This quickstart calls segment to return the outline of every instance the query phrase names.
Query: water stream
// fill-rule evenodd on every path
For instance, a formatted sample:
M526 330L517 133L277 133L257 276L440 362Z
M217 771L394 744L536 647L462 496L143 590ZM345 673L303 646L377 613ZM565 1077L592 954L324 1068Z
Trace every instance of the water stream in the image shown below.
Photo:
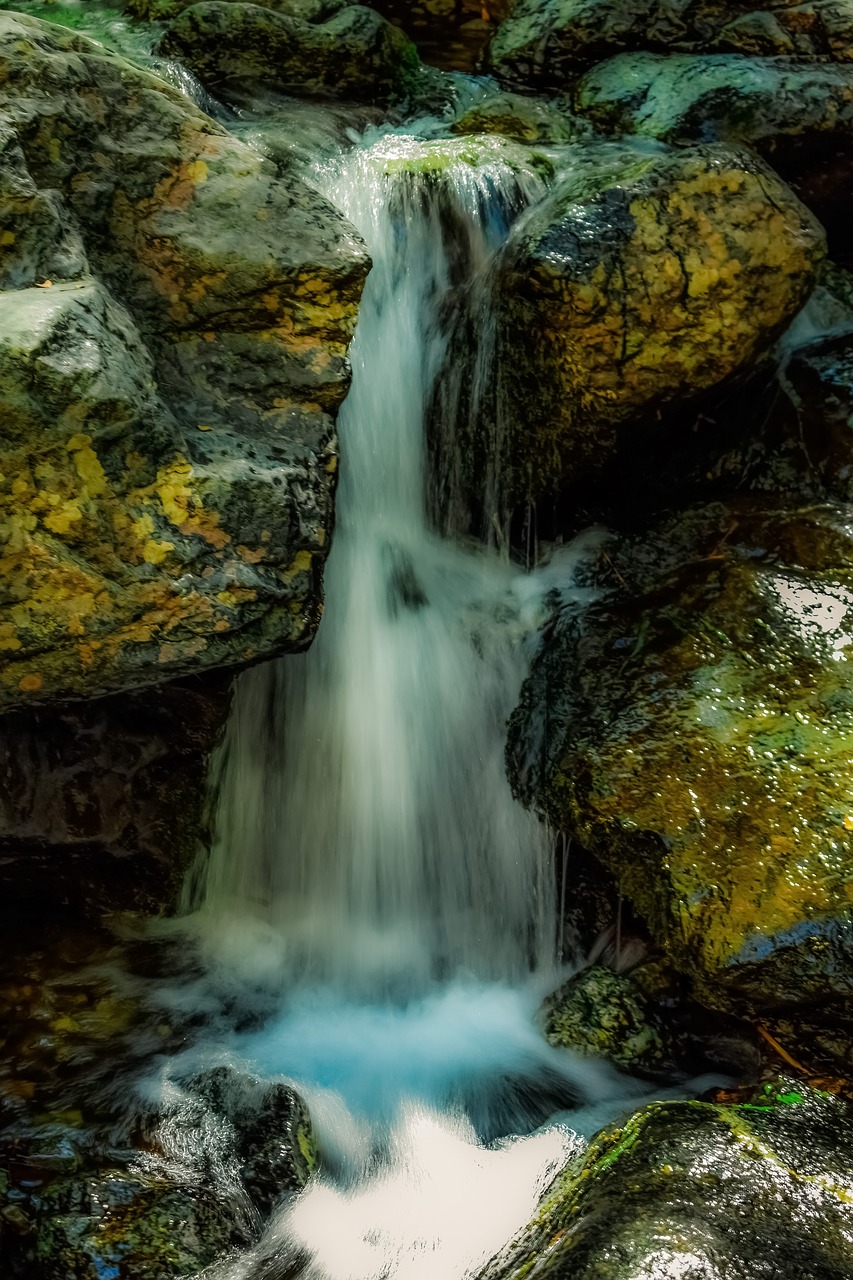
M635 1087L608 1068L550 1048L533 1025L535 1006L556 980L552 838L546 829L512 799L504 767L505 726L529 661L546 594L558 582L570 590L574 550L540 573L525 574L492 551L443 539L429 527L424 417L454 329L454 307L489 263L517 214L542 191L542 180L495 157L473 166L448 142L430 151L418 139L391 133L374 137L314 167L311 178L359 229L374 258L352 347L353 384L339 418L341 469L335 538L326 573L326 613L310 652L260 667L241 676L230 728L217 765L217 840L187 903L204 962L202 985L210 1008L208 1034L161 1075L172 1084L204 1066L226 1062L258 1077L292 1081L309 1103L324 1167L294 1204L284 1204L254 1250L210 1273L233 1280L303 1273L318 1280L438 1275L447 1280L473 1273L531 1214L544 1186L586 1130L595 1130ZM199 989L177 984L172 999L198 1003ZM180 1088L170 1124L179 1130Z

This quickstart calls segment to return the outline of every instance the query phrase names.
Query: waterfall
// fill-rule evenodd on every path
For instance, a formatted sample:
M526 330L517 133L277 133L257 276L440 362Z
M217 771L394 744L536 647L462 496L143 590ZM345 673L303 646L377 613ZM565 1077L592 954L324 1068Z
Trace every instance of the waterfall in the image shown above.
M282 942L288 977L319 979L361 994L412 993L433 979L466 973L481 979L516 979L550 958L554 928L549 839L541 825L512 800L504 769L505 726L527 664L536 596L523 575L482 547L461 547L433 533L427 517L424 420L434 381L448 354L454 299L485 269L514 217L543 186L496 155L476 165L445 142L437 159L414 138L388 136L317 168L314 180L363 235L373 259L351 352L354 382L339 417L341 469L335 536L325 578L326 611L311 651L250 671L238 681L235 710L220 762L218 833L203 887L203 913L215 920L246 918L264 922Z
M192 1083L210 1067L232 1066L235 1091L245 1078L287 1080L307 1102L322 1164L299 1195L281 1202L255 1246L204 1271L203 1280L263 1280L300 1275L305 1280L468 1280L533 1213L541 1193L560 1166L640 1088L605 1064L551 1047L534 1024L535 1007L554 984L555 910L550 834L512 799L504 769L505 733L550 591L566 591L583 546L568 549L547 569L523 573L492 550L439 537L427 514L431 472L423 432L438 373L454 359L459 306L468 300L467 328L490 343L489 316L476 320L470 301L489 298L484 276L513 219L541 189L540 180L496 156L472 165L469 146L388 135L316 167L315 181L360 230L374 258L352 347L353 383L339 417L341 468L335 537L326 572L326 610L312 649L244 673L217 769L217 836L188 919L206 962L157 993L162 1005L204 1015L199 1038L146 1082L147 1096L161 1096L174 1141L186 1097L190 1117L198 1111ZM484 350L472 390L487 366Z

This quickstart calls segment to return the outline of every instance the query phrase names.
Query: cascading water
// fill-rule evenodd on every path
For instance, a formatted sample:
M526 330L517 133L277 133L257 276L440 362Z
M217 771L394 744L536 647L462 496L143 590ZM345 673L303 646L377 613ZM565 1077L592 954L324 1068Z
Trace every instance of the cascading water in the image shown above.
M542 184L496 156L477 165L452 141L432 151L414 139L390 135L317 168L314 178L362 233L374 258L352 347L353 385L339 418L342 458L335 541L326 573L326 613L311 651L244 674L219 765L217 841L201 880L193 918L209 973L187 993L178 985L170 998L197 1011L200 991L208 1006L210 1035L164 1069L172 1111L160 1137L164 1149L189 1150L178 1082L214 1063L293 1082L308 1101L325 1166L294 1204L280 1210L255 1248L209 1273L230 1280L306 1275L306 1280L456 1279L472 1273L532 1214L543 1187L578 1140L584 1114L519 1139L569 1103L611 1099L585 1119L594 1130L633 1086L608 1068L551 1048L533 1026L532 1012L553 975L555 915L548 834L511 797L504 770L505 721L517 698L549 575L524 575L485 548L457 546L432 532L426 515L424 413L454 330L452 302L487 264L514 217Z
M335 541L326 573L326 615L310 652L243 676L222 764L218 835L204 885L204 911L230 920L240 911L268 922L285 942L290 974L317 977L374 996L390 989L409 994L430 979L466 971L483 978L517 979L550 956L554 922L547 833L511 799L503 762L504 726L523 676L531 619L519 575L491 554L456 546L430 532L425 507L424 417L434 379L445 357L449 333L448 296L485 266L512 218L542 184L497 159L476 167L462 159L435 172L415 171L423 144L392 137L317 172L317 181L362 233L374 259L352 348L353 387L339 417L342 463Z

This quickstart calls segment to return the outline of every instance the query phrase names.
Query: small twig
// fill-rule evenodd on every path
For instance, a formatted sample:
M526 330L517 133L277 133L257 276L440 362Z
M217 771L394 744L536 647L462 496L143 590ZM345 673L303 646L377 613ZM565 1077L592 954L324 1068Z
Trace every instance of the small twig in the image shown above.
M782 1059L791 1066L808 1077L811 1073L805 1067L791 1056L767 1030L762 1025L757 1025L757 1029L759 1033Z
M605 551L602 552L603 557L618 580L627 590L628 584L616 567L608 553Z

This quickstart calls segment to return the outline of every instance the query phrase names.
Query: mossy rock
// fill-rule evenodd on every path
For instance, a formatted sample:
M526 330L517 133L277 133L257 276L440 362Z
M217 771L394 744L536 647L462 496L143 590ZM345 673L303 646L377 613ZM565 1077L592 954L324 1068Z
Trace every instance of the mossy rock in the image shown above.
M171 23L161 43L161 51L190 67L206 85L220 93L256 82L295 96L319 96L382 104L403 98L419 84L420 61L416 48L401 31L372 9L349 5L324 22L311 24L257 5L213 0L205 0L182 11Z
M103 1280L105 1274L127 1280L165 1280L198 1272L232 1250L252 1243L251 1226L241 1218L239 1205L232 1203L218 1190L176 1184L165 1178L151 1177L118 1169L84 1179L53 1183L40 1198L32 1246L24 1251L30 1271L19 1268L12 1275L42 1280L64 1280L71 1274L78 1280Z
M552 1045L572 1050L584 1056L602 1057L626 1069L656 1070L661 1068L664 1056L664 1039L641 989L637 988L630 977L599 966L591 966L576 975L546 999L540 1012L546 1038Z
M319 620L322 566L329 547L336 463L334 415L349 385L347 350L369 261L357 234L324 199L295 177L282 184L271 164L198 111L181 93L74 32L21 15L0 12L0 120L7 120L0 160L0 268L5 280L0 338L0 409L3 419L0 531L5 589L0 602L0 708L95 696L306 646Z
M537 659L512 722L509 752L511 773L519 795L607 865L673 963L693 979L702 998L720 1007L744 999L768 1008L833 998L853 991L853 815L850 811L853 734L853 552L846 510L827 507L792 511L745 500L736 507L711 506L668 521L651 534L609 545L601 574L612 590L583 614L564 610Z
M284 16L306 22L321 22L342 9L348 7L348 0L265 0L264 8ZM198 0L126 0L126 8L138 18L145 21L169 21L185 10L191 7Z
M535 1218L480 1274L479 1280L522 1280L529 1276L600 1280L843 1280L853 1271L853 1245L850 1233L850 1181L853 1164L853 1127L849 1105L789 1082L757 1092L752 1102L734 1106L700 1102L656 1102L598 1135L585 1154L574 1159L545 1195Z
M616 452L623 424L651 420L667 407L683 404L749 370L779 335L809 295L825 248L821 226L771 170L749 153L717 144L674 151L633 151L613 144L611 149L593 145L576 147L578 162L512 231L497 268L498 368L495 414L506 474L503 483L519 499L534 498L598 470Z
M693 0L676 8L662 0L518 0L511 13L496 31L487 53L488 68L501 79L514 84L567 88L574 73L624 51L652 51L662 53L712 53L720 51L777 56L792 56L805 61L827 58L853 60L853 17L848 6L822 0L805 7L774 0L762 8L753 10L736 0Z
M661 55L640 52L613 58L587 73L575 88L575 109L595 125L621 136L626 133L675 142L718 139L749 146L768 161L826 226L831 253L848 264L853 253L848 204L853 174L853 66L829 62L807 65L790 57Z
M645 52L616 56L590 70L579 82L573 94L576 109L602 127L665 141L695 137L714 138L757 146L772 140L835 133L850 134L853 123L853 67L829 63L809 66L792 59L723 55L663 55Z
M450 127L453 134L497 134L522 143L563 143L572 142L589 135L591 131L587 123L574 116L566 102L547 101L502 91L485 94L453 121Z

